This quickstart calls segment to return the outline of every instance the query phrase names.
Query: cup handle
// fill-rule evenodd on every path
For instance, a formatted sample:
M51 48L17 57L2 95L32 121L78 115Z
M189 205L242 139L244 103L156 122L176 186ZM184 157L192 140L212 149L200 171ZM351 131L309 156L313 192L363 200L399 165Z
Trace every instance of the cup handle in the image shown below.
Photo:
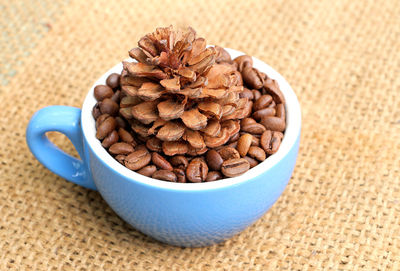
M87 163L84 160L84 154L82 133L81 126L81 111L79 108L64 106L51 106L40 109L33 115L28 125L26 132L26 140L30 150L37 159L41 163L51 171L56 174L74 183L90 189L97 190L89 172ZM56 131L65 134L72 142L82 160L77 159L61 150L50 141L45 134L50 131Z

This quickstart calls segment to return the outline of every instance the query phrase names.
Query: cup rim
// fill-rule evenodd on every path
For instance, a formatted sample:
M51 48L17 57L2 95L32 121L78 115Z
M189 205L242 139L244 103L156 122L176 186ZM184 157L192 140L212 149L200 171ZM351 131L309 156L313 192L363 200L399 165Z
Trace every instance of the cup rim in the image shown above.
M92 115L92 108L97 102L94 96L94 86L101 84L105 84L106 79L112 72L120 73L122 70L122 61L102 75L91 87L83 103L81 115L81 123L83 134L89 147L98 158L106 165L120 174L125 177L126 181L132 182L161 189L191 191L202 191L206 190L219 189L240 184L249 181L266 172L279 163L290 151L295 145L297 140L300 135L301 125L301 114L300 105L295 93L285 78L274 69L267 64L253 56L253 67L265 73L271 78L277 81L285 98L286 120L286 130L282 142L278 151L256 166L239 176L220 180L212 182L196 183L176 183L159 180L144 176L129 169L122 165L109 154L96 137L95 121ZM244 53L233 49L225 48L232 58L245 54Z

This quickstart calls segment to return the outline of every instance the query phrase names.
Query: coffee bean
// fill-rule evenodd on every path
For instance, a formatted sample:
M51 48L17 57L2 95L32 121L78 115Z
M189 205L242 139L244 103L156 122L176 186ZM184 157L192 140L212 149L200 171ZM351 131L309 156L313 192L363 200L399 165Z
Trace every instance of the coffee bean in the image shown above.
M207 176L208 172L208 167L203 158L193 158L195 159L191 160L186 170L186 176L189 181L197 183L205 180Z
M258 161L248 156L244 156L246 157L242 157L249 162L250 166L250 168L252 168L258 165L259 163Z
M109 75L106 80L106 84L111 88L114 89L118 87L119 87L120 83L119 85L120 75L116 73L113 73Z
M146 147L150 150L156 152L161 152L162 150L162 141L154 136L146 141Z
M245 126L249 124L252 124L257 123L255 119L251 118L245 118L240 121L240 126L242 126L240 127Z
M206 155L206 160L209 167L213 170L217 170L217 171L221 169L221 166L223 162L223 160L221 156L216 150L212 149L208 151Z
M257 111L265 108L273 101L272 96L268 95L263 95L255 101L253 105L253 111Z
M171 171L173 168L172 166L166 159L156 152L154 152L150 155L152 155L152 160L153 164L162 169L169 170Z
M226 146L218 150L218 152L222 158L223 160L227 160L236 158L240 158L239 152L234 148Z
M108 114L113 116L117 114L119 109L119 108L118 104L109 98L105 98L102 102L99 103L100 110L102 114Z
M92 114L93 117L96 121L98 118L101 114L100 107L99 109L99 105L97 102L96 105L93 107Z
M110 98L112 97L114 93L110 87L105 85L97 85L94 89L94 95L97 101L101 101L105 99L106 98Z
M177 182L180 183L186 183L186 175L184 170L180 168L174 168L173 171L175 174L177 178Z
M115 154L128 154L134 151L134 150L133 146L127 143L123 142L117 142L110 146L109 151L110 153Z
M119 136L118 137L118 132L115 130L109 134L109 135L104 138L102 142L102 146L105 148L108 148L115 143L118 142Z
M133 152L126 157L124 162L126 167L132 170L138 170L149 164L149 163L151 159L151 155L148 151L143 145L139 145L134 152Z
M221 173L228 177L233 177L238 176L242 174L247 171L250 167L250 165L248 161L242 158L235 158L237 159L232 159L224 161L221 167Z
M253 65L253 61L251 56L245 55L243 55L238 57L233 60L237 65L238 67L238 71L241 72L242 72L245 67L252 67Z
M247 133L245 133L239 138L237 146L237 149L241 157L247 156L246 155L251 145L253 136Z
M233 142L227 145L229 147L235 148L236 150L238 142L239 141L234 141L236 142Z
M255 120L259 121L263 118L261 117L270 116L275 116L276 111L275 108L271 108L267 107L268 108L261 109L253 113L252 116Z
M111 98L111 100L118 104L120 103L121 96L122 92L119 90L117 90L113 95Z
M243 80L246 84L248 86L251 88L256 89L261 89L263 86L264 80L262 74L256 69L249 66L247 66L241 71Z
M260 122L267 130L269 130L283 132L285 129L286 123L285 125L285 120L282 119L277 117L263 117Z
M285 102L285 100L283 94L280 89L278 84L277 81L267 77L264 81L263 86L268 94L272 96L274 100L278 105L280 103L284 104Z
M96 138L101 139L105 138L105 137L113 131L116 127L116 122L114 118L109 116L99 125L97 129ZM99 119L101 117L100 115Z
M258 100L261 96L263 94L259 93L261 92L255 89L252 90L254 98L253 99L254 101Z
M120 128L126 129L127 127L126 121L119 116L115 117L115 119L117 123L117 127Z
M239 97L242 98L248 98L248 100L253 100L254 98L253 92L250 90L246 88L245 87L243 91L239 93Z
M124 155L118 155L114 157L116 158L115 159L120 163L123 165L124 165L124 163L126 156Z
M128 143L130 143L134 148L137 144L134 140L133 136L127 131L125 129L121 128L118 129L118 134L122 141Z
M284 105L280 103L281 104L277 104L276 107L276 115L277 117L282 119L285 120L285 110Z
M283 135L282 133L278 132L272 132L268 130L264 132L261 138L261 145L264 150L267 154L272 154L276 153L280 146Z
M100 115L97 119L95 124L96 128L98 128L102 122L103 123L109 116L109 114L104 114Z
M152 178L156 179L161 180L172 182L176 182L177 180L176 174L171 171L162 169L160 170L158 170L152 174Z
M258 160L259 161L264 161L266 159L266 155L265 151L261 148L256 146L251 146L248 151L247 155Z
M170 159L170 163L175 167L182 169L186 169L188 165L188 160L185 156L177 155L179 156L174 156Z
M152 176L154 172L156 172L157 169L155 165L149 165L144 167L138 171L136 172L138 173L145 176L150 177Z
M272 101L271 104L269 104L267 108L274 108L275 110L276 105L275 101Z
M250 145L260 147L260 140L261 136L259 135L253 135L252 144Z
M242 131L253 134L257 134L257 135L261 134L266 130L264 126L262 124L258 123L251 123L253 124L248 124L241 127L242 129Z
M218 180L222 178L223 177L221 173L218 171L210 171L210 173L209 171L205 180L206 182L210 182Z

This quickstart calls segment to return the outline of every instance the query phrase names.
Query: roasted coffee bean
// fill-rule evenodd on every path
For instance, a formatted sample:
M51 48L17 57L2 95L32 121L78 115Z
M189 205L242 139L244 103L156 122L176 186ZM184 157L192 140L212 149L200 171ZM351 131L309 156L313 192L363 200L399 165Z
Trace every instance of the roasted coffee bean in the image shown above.
M223 160L227 160L236 158L240 158L239 152L234 148L226 146L218 150L218 152Z
M154 136L146 141L146 147L150 150L156 152L161 152L162 150L162 141Z
M257 111L265 108L273 101L272 96L268 95L263 95L255 101L253 105L253 111Z
M115 119L117 123L117 127L120 128L126 129L127 127L126 121L122 118L120 116L116 116L118 117L115 117Z
M108 114L104 114L100 115L97 119L95 123L96 128L98 128L102 122L103 123L110 115Z
M253 124L248 124L241 127L242 129L242 131L252 134L256 134L259 135L263 133L266 129L265 128L262 124L258 123L251 123Z
M234 141L236 142L233 142L227 145L228 147L237 148L238 141Z
M149 164L149 163L151 159L151 155L143 145L139 145L134 152L133 152L126 157L124 162L126 167L132 170L138 170Z
M116 122L114 118L109 116L98 126L96 136L96 138L101 139L103 139L104 138L114 130L115 130L116 126ZM99 119L101 117L100 115Z
M171 156L178 155L182 155L188 153L189 146L188 145L186 142L178 141L164 141L162 144L162 149L165 155Z
M221 170L222 174L228 177L233 177L238 176L246 172L250 167L250 165L248 161L242 158L235 158L237 159L232 159L224 161L221 167Z
M285 129L286 123L285 125L285 120L282 119L278 117L263 117L260 122L267 130L269 130L283 132Z
M109 75L106 80L106 84L111 88L114 89L118 87L119 87L120 83L119 85L120 78L120 74L114 73L113 73Z
M271 104L269 104L267 108L274 108L275 110L276 105L275 101L272 101Z
M112 89L108 86L104 85L97 85L94 89L94 95L97 101L101 101L105 99L106 98L110 98L112 97L114 93Z
M152 160L153 164L157 166L157 167L162 169L169 170L171 171L173 168L171 164L162 156L156 152L154 152L150 155L152 155Z
M208 172L205 182L210 182L218 180L222 178L223 177L221 173L218 171L212 171Z
M221 156L216 150L212 149L208 151L206 155L206 159L207 163L210 168L210 169L215 170L217 171L221 169L221 166L223 162L223 160Z
M113 95L111 98L111 100L118 104L120 103L121 96L122 92L119 90L117 90Z
M188 160L185 156L177 155L179 156L175 156L170 159L170 163L175 167L182 169L186 169L188 165Z
M282 119L285 120L285 109L284 105L280 103L281 104L277 104L276 107L276 115L277 117Z
M123 165L124 165L124 163L126 156L124 155L118 155L114 157L116 158L115 159L120 163Z
M246 88L245 87L243 91L239 93L239 97L242 98L248 98L248 100L253 100L254 98L253 92L250 90Z
M255 120L259 121L263 118L261 117L271 116L275 116L276 111L275 108L271 108L267 107L268 108L261 109L253 113L252 116Z
M121 128L118 129L118 134L120 138L123 142L130 143L134 148L137 144L134 140L133 136L127 131L125 129Z
M125 154L125 155L133 152L134 150L133 146L130 144L123 142L117 142L110 146L109 151L111 153L116 155L119 154Z
M118 104L109 98L105 98L102 102L99 103L100 110L102 114L108 114L113 116L117 114L119 109L119 108Z
M249 162L250 166L250 168L252 168L258 165L259 163L257 160L252 158L248 156L244 156L246 157L242 157Z
M157 169L155 165L149 165L144 167L138 171L136 172L138 173L145 176L150 177L154 174L154 171L155 173Z
M272 136L272 131L270 130L266 130L261 136L260 140L260 144L264 151L268 153L267 150L271 149L270 148L270 144L269 146Z
M258 100L261 96L263 94L259 93L261 92L255 89L252 90L254 98L253 99L254 101Z
M267 77L264 81L263 86L268 94L272 96L274 100L277 104L281 103L284 104L285 102L284 96L283 95L281 91L277 82L277 81Z
M172 182L176 182L177 180L176 174L171 171L162 169L160 170L158 170L152 174L152 178L156 179L161 180Z
M261 145L264 150L267 154L271 154L276 153L280 146L283 135L282 133L278 132L271 132L270 130L266 130L261 137Z
M262 136L258 135L253 135L252 137L252 141L251 145L254 146L260 146L260 137Z
M248 124L252 124L257 123L255 119L251 118L245 118L240 121L240 126L242 127L248 125Z
M265 151L261 148L256 146L251 146L248 151L247 155L258 160L259 161L264 161L266 159L266 155Z
M108 148L115 143L118 142L119 136L118 137L118 132L115 130L109 134L109 135L104 138L102 142L102 146L105 148Z
M186 176L189 181L194 182L196 183L205 181L206 178L208 173L208 167L203 158L193 158L195 159L191 160L186 170Z
M180 168L174 168L173 171L175 174L177 178L177 182L180 183L186 183L186 175L184 170Z
M96 121L98 118L101 114L100 107L99 109L99 105L97 102L96 105L93 107L92 114L93 117Z
M263 86L264 80L262 74L256 69L249 66L245 66L241 72L243 80L246 84L248 86L251 88L256 89L261 89Z
M237 65L238 66L237 68L239 72L242 72L245 67L252 67L253 65L253 61L251 56L246 55L242 55L234 59L234 61Z
M237 141L240 136L239 132L237 133L236 133L232 136L230 138L228 142L229 143L231 143Z
M242 135L241 136L238 141L237 147L238 153L239 151L240 156L245 157L252 143L252 140L253 136L247 133L246 133Z

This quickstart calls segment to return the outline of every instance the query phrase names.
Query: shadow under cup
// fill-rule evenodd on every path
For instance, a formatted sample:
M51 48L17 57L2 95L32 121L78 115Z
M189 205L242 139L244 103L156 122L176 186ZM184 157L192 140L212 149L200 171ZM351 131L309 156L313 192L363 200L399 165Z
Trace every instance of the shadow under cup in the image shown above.
M158 240L172 245L188 247L195 247L211 245L227 239L240 232L260 218L277 200L285 188L290 178L294 168L298 151L301 126L301 116L299 103L291 87L280 74L258 59L253 58L255 67L277 81L286 100L286 131L279 150L264 161L241 176L229 178L207 183L174 183L157 180L141 175L128 169L119 163L101 146L101 142L95 137L96 132L94 120L91 113L96 101L93 94L94 87L99 84L104 84L108 75L115 72L120 73L122 69L121 63L112 68L99 79L91 88L84 102L81 112L74 108L81 128L76 128L77 132L72 136L61 129L52 129L58 131L65 132L77 149L83 161L73 160L80 173L76 180L60 173L58 169L54 169L49 161L39 155L31 136L35 127L28 127L27 134L28 144L37 159L54 172L69 180L89 188L98 190L104 199L117 214L136 229ZM234 58L244 53L230 49L226 49ZM56 107L53 111L58 112Z

